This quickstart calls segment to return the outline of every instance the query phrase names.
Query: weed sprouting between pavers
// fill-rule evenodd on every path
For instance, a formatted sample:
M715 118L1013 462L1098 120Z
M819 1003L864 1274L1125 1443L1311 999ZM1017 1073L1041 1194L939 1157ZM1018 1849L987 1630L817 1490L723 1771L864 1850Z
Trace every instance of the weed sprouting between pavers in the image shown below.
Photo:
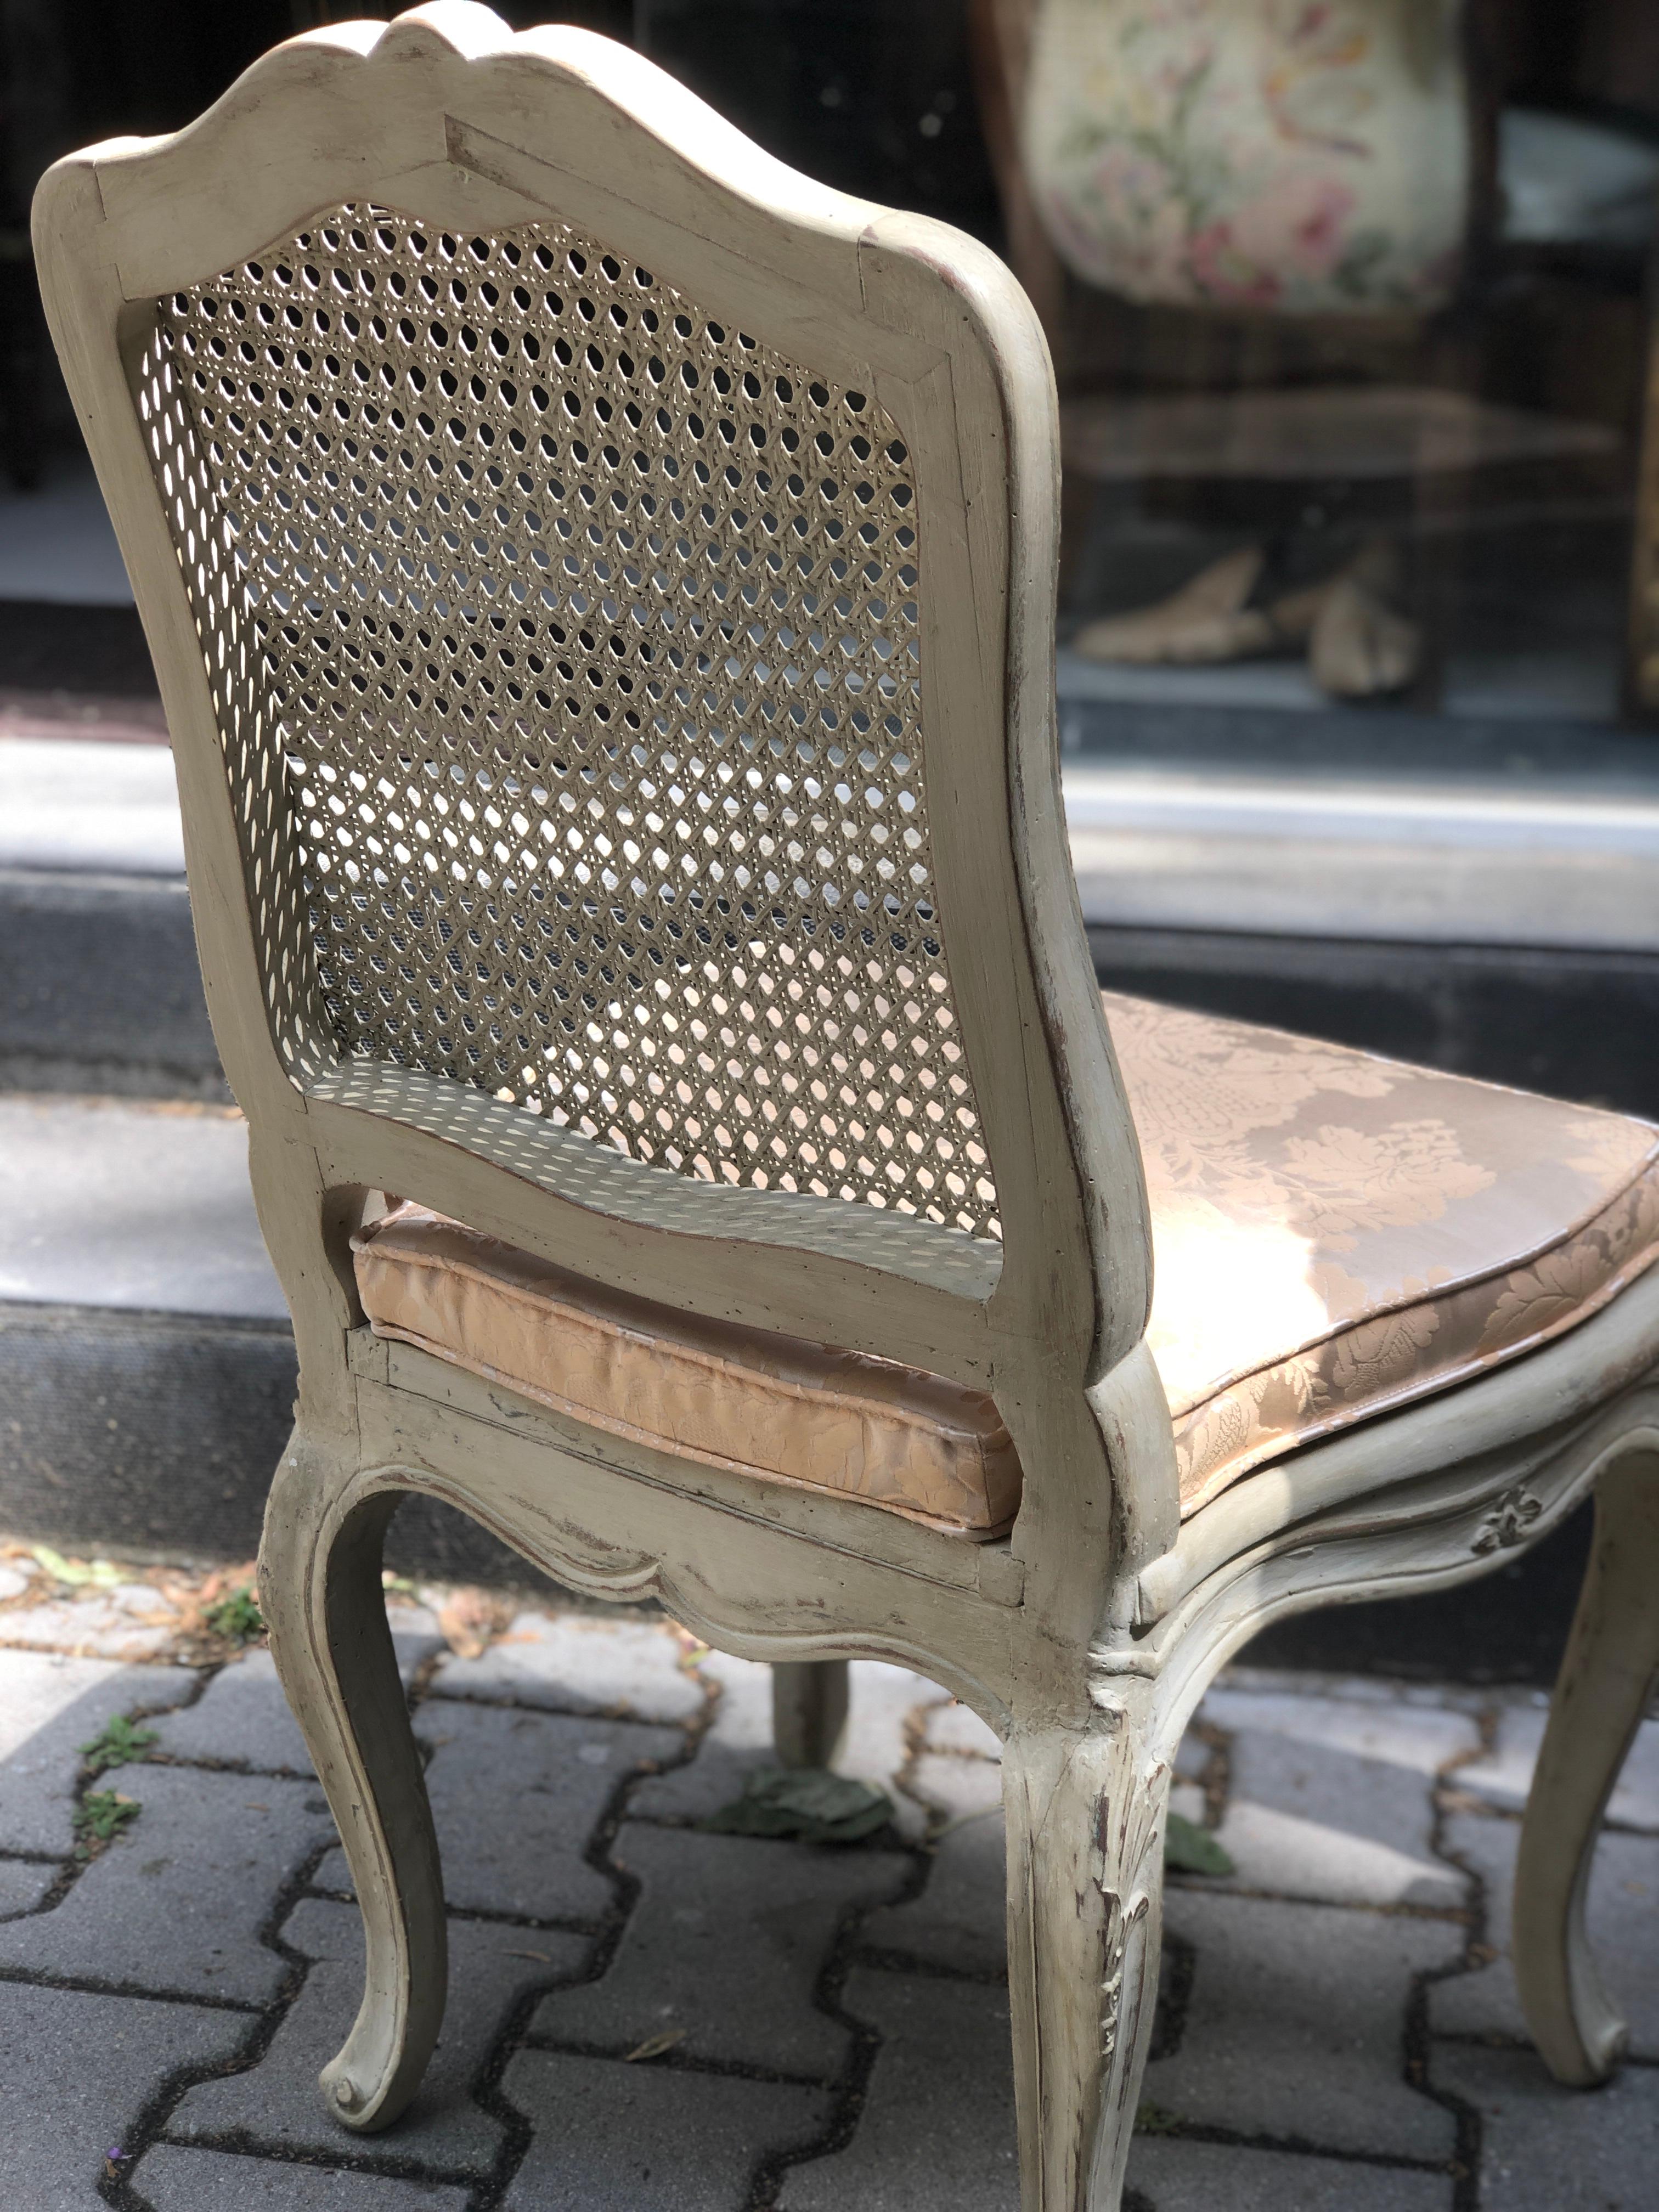
M77 1839L75 1856L82 1861L92 1858L138 1815L141 1808L137 1801L119 1791L87 1793L75 1808L72 1816L72 1829Z
M245 1586L234 1590L205 1610L203 1623L209 1632L240 1646L264 1634L265 1624L253 1589Z
M89 1773L94 1776L143 1758L158 1739L157 1732L122 1713L112 1716L97 1736L79 1747Z

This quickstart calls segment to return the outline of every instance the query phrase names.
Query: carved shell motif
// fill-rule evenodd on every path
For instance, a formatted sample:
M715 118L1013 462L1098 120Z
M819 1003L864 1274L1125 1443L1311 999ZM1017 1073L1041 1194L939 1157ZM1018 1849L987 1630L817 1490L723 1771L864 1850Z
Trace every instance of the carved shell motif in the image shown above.
M1150 1912L1153 1886L1161 1875L1164 1769L1158 1761L1114 1802L1109 1792L1100 1802L1096 1826L1096 1875L1108 1911L1103 1955L1100 2021L1101 2056L1109 2063L1122 2041L1129 2052L1136 2047L1139 2017L1126 2023L1122 2017L1124 1972L1131 1940ZM1108 1869L1115 1872L1115 1883L1108 1879Z

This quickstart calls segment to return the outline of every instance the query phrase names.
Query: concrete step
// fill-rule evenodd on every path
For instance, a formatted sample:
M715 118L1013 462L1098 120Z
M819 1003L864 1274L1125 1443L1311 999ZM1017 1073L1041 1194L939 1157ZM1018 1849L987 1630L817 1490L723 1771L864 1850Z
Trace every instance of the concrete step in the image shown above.
M0 1089L72 1091L228 1099L204 1002L184 873L183 844L171 754L165 743L65 737L39 714L27 725L37 735L0 735ZM143 736L143 722L129 722L132 738ZM11 728L20 726L21 709L11 709Z
M286 1308L260 1237L247 1181L246 1125L234 1110L182 1103L15 1096L0 1100L0 1530L68 1550L242 1559L256 1550L266 1487L290 1430L297 1369ZM402 1572L525 1583L531 1571L475 1525L444 1509L411 1499L395 1520L387 1557Z

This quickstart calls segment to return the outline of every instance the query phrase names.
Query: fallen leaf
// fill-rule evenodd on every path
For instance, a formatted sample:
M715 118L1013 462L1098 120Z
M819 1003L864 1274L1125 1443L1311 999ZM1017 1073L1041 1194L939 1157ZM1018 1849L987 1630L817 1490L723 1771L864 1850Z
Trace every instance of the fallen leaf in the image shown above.
M647 2039L625 2056L624 2063L647 2061L659 2057L684 2040L687 2030L680 2027L663 2031Z
M1164 1856L1165 1866L1184 1872L1216 1876L1231 1875L1236 1869L1231 1856L1208 1831L1172 1812L1168 1817Z
M546 1964L552 1963L551 1955L539 1951L528 1949L506 1949L501 1954Z
M887 1826L894 1811L889 1797L862 1782L820 1770L768 1768L757 1769L747 1778L742 1796L696 1824L704 1832L799 1840L815 1844L847 1844L860 1841Z
M86 1561L65 1557L49 1546L42 1544L31 1547L31 1557L58 1582L68 1587L91 1585L108 1588L122 1581L122 1571L107 1560Z

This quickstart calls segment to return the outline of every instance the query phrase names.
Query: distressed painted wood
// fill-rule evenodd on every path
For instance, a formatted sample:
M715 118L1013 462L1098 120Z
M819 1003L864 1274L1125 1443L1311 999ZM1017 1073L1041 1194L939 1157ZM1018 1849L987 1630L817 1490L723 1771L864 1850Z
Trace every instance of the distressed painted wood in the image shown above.
M783 1755L829 1755L850 1656L914 1666L972 1705L1006 1741L1012 1972L1024 2212L1115 2212L1152 2018L1167 1781L1182 1730L1217 1668L1266 1622L1310 1605L1440 1586L1487 1571L1554 1527L1607 1470L1609 1525L1638 1526L1624 1469L1659 1424L1659 1279L1646 1277L1580 1328L1510 1368L1275 1463L1181 1525L1169 1410L1144 1338L1151 1268L1140 1165L1086 952L1061 812L1052 690L1059 449L1052 372L1030 305L993 256L944 226L854 202L781 168L637 56L568 27L514 35L485 9L441 0L393 22L332 25L278 47L185 131L90 149L49 171L35 201L36 246L53 334L132 577L170 720L203 972L221 1055L249 1122L254 1194L301 1352L296 1430L271 1491L261 1572L276 1659L342 1830L369 1936L363 2008L323 2087L343 2125L388 2126L412 2095L442 2014L443 1929L436 1852L377 1586L380 1535L397 1497L415 1489L467 1511L556 1579L605 1598L653 1598L723 1650L776 1665ZM453 258L575 233L714 320L882 413L915 510L920 744L904 790L926 804L937 969L995 1189L1000 1239L807 1189L713 1182L633 1158L500 1086L343 1042L304 884L304 806L289 782L267 650L236 629L256 607L204 385L184 404L179 350L222 276L257 324L299 234L366 204L389 212L362 252L377 284L414 232L449 234ZM994 1391L1027 1474L1012 1535L985 1544L603 1435L368 1328L356 1294L349 1240L395 1191L592 1279L695 1312L903 1360ZM1645 1615L1605 1565L1588 1591L1563 1711L1617 1674L1588 1768L1547 1757L1525 1886L1537 1937L1534 2017L1551 2063L1579 2076L1600 2030L1559 1991L1560 1923L1631 1716ZM301 447L327 407L283 340L290 429ZM474 433L510 441L521 405L480 368ZM368 743L396 720L366 673L345 719ZM360 639L362 597L310 580ZM368 781L336 814L385 828ZM512 673L477 611L465 617L504 684ZM398 692L410 745L441 740ZM690 469L705 426L663 434ZM828 1043L823 1006L801 999L802 1034ZM923 1103L883 1073L894 1115ZM273 430L272 477L296 444Z
M1164 1835L1172 1768L1146 1723L1145 1696L1094 1716L1082 1727L1016 1732L1006 1747L1004 1793L1007 1826L1009 1973L1018 2107L1023 2203L1046 2207L1115 2206L1120 2200L1142 2074L1154 2022L1161 1941Z
M297 1432L272 1482L261 1550L259 1593L276 1667L335 1816L364 1922L367 1958L363 2001L346 2044L325 2071L320 2083L330 2108L349 2125L367 2130L386 2124L414 2094L441 2027L447 1987L447 1939L441 1872L422 1771L384 1607L380 1580L382 1538L398 1495L389 1489L341 1508L331 1458Z
M1528 1803L1516 1871L1512 1948L1517 1985L1533 2039L1559 2080L1587 2087L1608 2078L1626 2049L1628 2030L1603 1984L1587 1940L1585 1911L1595 1844L1607 1802L1640 1723L1650 1710L1659 1673L1659 1431L1631 1438L1598 1481L1594 1547Z

